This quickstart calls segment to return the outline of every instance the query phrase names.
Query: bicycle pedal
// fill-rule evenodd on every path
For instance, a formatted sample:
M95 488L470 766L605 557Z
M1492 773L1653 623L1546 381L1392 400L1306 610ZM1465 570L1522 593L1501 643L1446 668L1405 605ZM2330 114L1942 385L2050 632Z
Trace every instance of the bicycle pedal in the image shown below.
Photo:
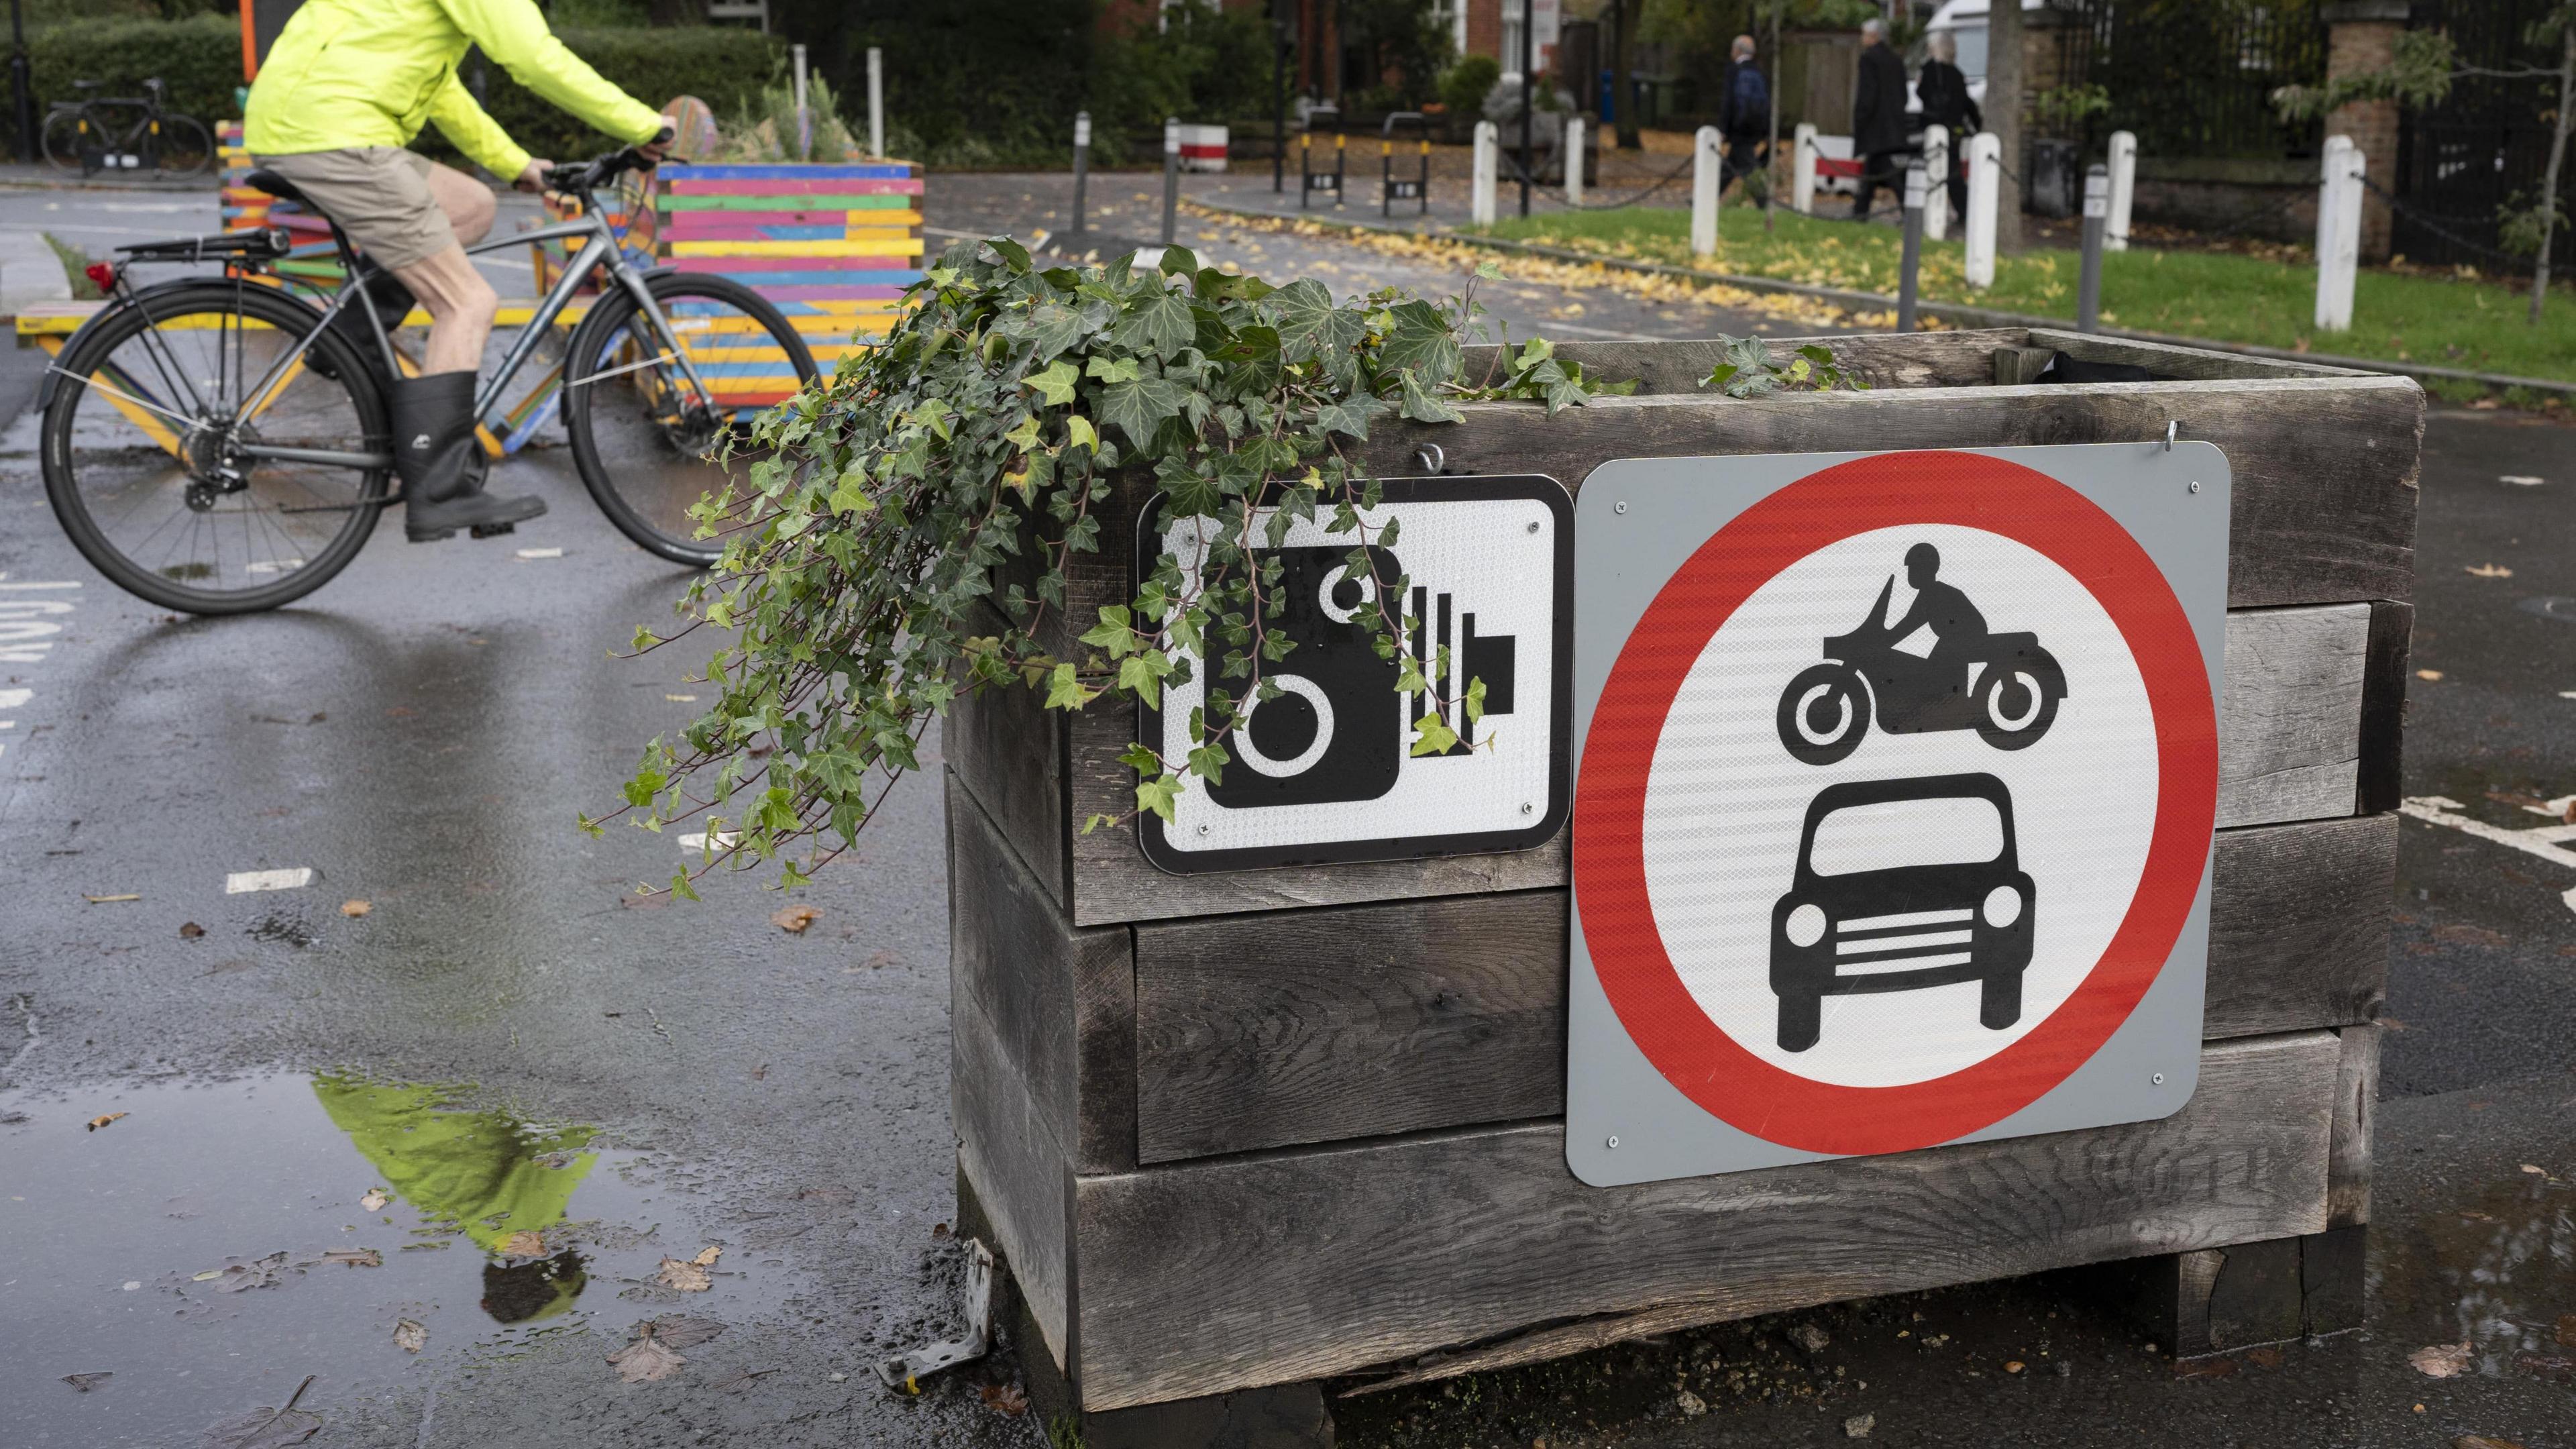
M444 541L453 538L455 530L448 529L425 533L406 530L406 539L412 543L424 543Z
M479 525L471 527L470 532L471 537L480 539L509 534L515 532L515 523L502 523L493 525Z

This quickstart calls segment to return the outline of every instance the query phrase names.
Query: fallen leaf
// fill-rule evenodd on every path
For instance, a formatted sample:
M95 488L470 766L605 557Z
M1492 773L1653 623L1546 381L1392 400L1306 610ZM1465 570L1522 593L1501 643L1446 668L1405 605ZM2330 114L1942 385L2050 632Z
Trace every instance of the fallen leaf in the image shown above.
M2234 1376L2241 1369L2237 1361L2226 1357L2204 1357L2177 1362L2173 1368L2176 1378L2222 1378Z
M978 1392L986 1406L1008 1417L1016 1418L1026 1413L1029 1406L1026 1394L1015 1384L980 1386Z
M1869 1438L1875 1425L1875 1414L1861 1414L1844 1419L1842 1426L1846 1438L1855 1440Z
M2546 1169L2534 1164L2526 1163L2520 1165L2520 1171L2527 1174L2547 1176Z
M751 1070L750 1078L755 1081L764 1081L768 1073L768 1064L764 1063Z
M255 1260L230 1262L224 1267L214 1271L215 1291L230 1293L275 1286L281 1282L287 1269L287 1253L280 1251ZM200 1274L197 1280L204 1281L205 1275Z
M2512 568L2490 564L2466 567L2465 572L2475 577L2491 579L2509 578L2513 576Z
M197 923L192 921L183 923L179 930L180 939L191 940L200 939L206 934L205 929Z
M344 902L340 911L347 918L359 918L368 915L372 909L371 901L353 899Z
M94 1132L128 1116L127 1112L119 1111L101 1115L89 1120L86 1125L88 1131Z
M90 1373L76 1373L64 1376L60 1379L84 1394L113 1377L112 1370Z
M2280 1349L2275 1346L2264 1346L2248 1350L2243 1355L2246 1360L2264 1369L2276 1369L2280 1367L2284 1357Z
M700 1292L709 1290L712 1285L711 1278L702 1265L679 1259L666 1257L660 1261L657 1278L665 1286L681 1292Z
M2018 1374L2024 1371L2025 1365L2022 1361L2009 1361L2002 1366L2007 1374Z
M2522 1371L2561 1382L2576 1381L2576 1357L2562 1354L2548 1354L2527 1351L2515 1354L2514 1364Z
M2525 1449L2519 1442L2485 1435L2466 1434L2455 1437L2451 1442L2451 1449Z
M204 1434L205 1449L280 1449L307 1441L323 1426L319 1415L296 1410L294 1406L315 1378L308 1376L282 1408L272 1409L261 1407L208 1428Z
M360 1199L361 1208L369 1212L378 1212L392 1200L384 1187L376 1186L370 1188Z
M522 1230L510 1234L502 1243L499 1251L506 1256L529 1257L546 1257L547 1251L541 1232Z
M772 924L790 933L802 934L821 914L816 908L806 905L798 904L782 908L771 917Z
M381 1251L371 1248L357 1249L338 1249L325 1251L319 1261L323 1265L338 1265L348 1267L382 1267Z
M695 1265L705 1267L715 1265L724 1250L719 1245L707 1245L692 1260Z
M126 893L124 894L96 895L85 895L84 899L93 904L129 902L139 901L142 897L136 893Z
M2510 942L2505 935L2490 929L2464 924L2446 924L2435 928L2432 935L2435 940L2452 943L2467 944L2496 948L2506 947Z
M393 1333L393 1342L400 1350L417 1354L425 1349L427 1334L425 1326L417 1321L406 1319L398 1322Z
M2409 1365L2429 1377L2446 1378L2458 1375L2468 1369L2475 1359L2471 1343L2465 1340L2454 1344L2438 1344L2417 1349L2407 1357Z
M686 1359L650 1334L646 1334L614 1353L607 1355L606 1361L615 1367L621 1380L630 1384L655 1381L668 1377L686 1364Z
M2428 669L2417 669L2416 678L2430 682L2437 682L2444 678L2443 671Z
M630 1331L632 1336L650 1336L675 1349L685 1349L711 1340L724 1331L725 1324L712 1319L698 1316L673 1314L665 1315L637 1324Z

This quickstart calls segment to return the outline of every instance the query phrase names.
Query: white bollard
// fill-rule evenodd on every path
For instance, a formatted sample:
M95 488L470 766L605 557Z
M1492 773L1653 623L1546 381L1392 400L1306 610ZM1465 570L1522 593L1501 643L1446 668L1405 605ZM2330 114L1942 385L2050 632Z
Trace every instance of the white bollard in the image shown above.
M1565 199L1570 206L1580 206L1583 202L1584 180L1583 172L1584 158L1585 124L1579 115L1568 119L1565 124L1563 142Z
M885 153L884 128L884 98L882 52L879 47L869 47L867 54L867 73L871 156L882 157Z
M812 122L808 106L808 85L807 48L802 44L792 45L794 110L796 116L798 156L800 161L811 161Z
M2110 193L2105 245L2108 250L2125 252L2128 248L2135 180L2137 139L2133 132L2114 131L2109 142L2108 161Z
M1991 288L1995 276L2001 173L2001 141L1992 132L1982 132L1970 139L1967 151L1968 179L1967 215L1965 219L1965 279L1970 287Z
M1722 135L1714 126L1703 126L1696 131L1694 139L1694 172L1691 221L1691 245L1694 256L1705 257L1715 254L1718 244L1718 208L1723 175L1723 158L1720 151Z
M2347 135L2328 136L2323 157L2317 223L2318 286L2314 323L2319 331L2342 331L2351 328L2366 158Z
M1473 131L1473 161L1471 191L1471 214L1473 225L1490 226L1495 222L1497 211L1496 201L1499 152L1499 131L1495 122L1479 121Z
M1791 188L1792 209L1803 214L1812 214L1817 182L1817 127L1811 123L1799 123L1794 131Z
M1926 126L1923 145L1923 168L1928 189L1923 208L1923 228L1926 239L1937 241L1947 239L1950 218L1948 182L1952 139L1948 128L1935 124Z

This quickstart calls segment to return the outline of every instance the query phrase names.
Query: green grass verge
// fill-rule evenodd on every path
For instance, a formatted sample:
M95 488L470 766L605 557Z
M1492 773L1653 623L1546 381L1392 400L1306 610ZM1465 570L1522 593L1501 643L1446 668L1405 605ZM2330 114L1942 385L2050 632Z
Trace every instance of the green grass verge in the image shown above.
M2102 316L2106 326L2576 382L2576 296L2552 295L2540 326L2526 324L2527 292L2483 281L2365 269L2357 280L2353 330L2319 334L2313 329L2314 271L2309 265L2241 254L2138 249L2105 255ZM1897 230L1778 213L1776 229L1766 236L1759 211L1745 206L1721 209L1719 252L1696 265L1714 271L1892 294L1897 290L1900 240ZM1963 245L1926 242L1918 282L1924 299L2072 320L2080 262L2074 251L2038 250L1999 260L1994 287L1978 292L1965 284ZM1490 235L1675 265L1690 265L1687 210L1631 208L1507 219L1490 228Z
M91 259L81 247L65 242L49 232L43 234L44 240L57 257L66 274L73 300L100 300L103 296L101 290L86 274L85 270Z

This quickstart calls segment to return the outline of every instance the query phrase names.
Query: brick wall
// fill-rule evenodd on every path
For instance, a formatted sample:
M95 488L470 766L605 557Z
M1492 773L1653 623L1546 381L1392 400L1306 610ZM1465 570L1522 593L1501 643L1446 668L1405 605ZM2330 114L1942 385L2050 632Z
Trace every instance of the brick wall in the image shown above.
M2407 0L2337 0L2321 8L2328 27L2328 80L2383 68L2391 62L2397 37L2406 28ZM2400 117L2394 102L2376 101L2343 106L2328 115L2325 133L2349 135L2364 157L2366 178L2393 191L2397 173ZM2359 253L2364 262L2386 262L2391 252L2391 214L2380 196L2365 189Z

